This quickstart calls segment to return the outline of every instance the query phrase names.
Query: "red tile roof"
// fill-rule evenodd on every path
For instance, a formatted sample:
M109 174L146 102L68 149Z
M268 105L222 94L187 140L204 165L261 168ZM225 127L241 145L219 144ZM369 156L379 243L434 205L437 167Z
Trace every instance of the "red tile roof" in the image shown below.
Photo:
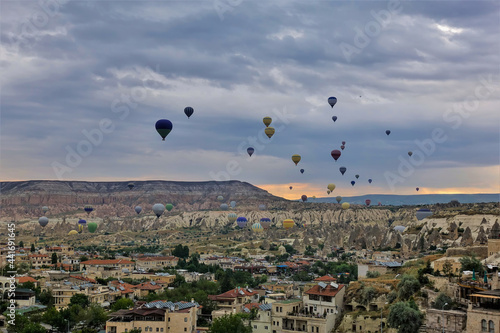
M117 265L134 264L134 262L128 260L120 259L110 259L106 260L102 259L92 259L94 260L90 260L82 262L79 264L88 265Z
M244 305L244 307L250 310L254 308L259 308L260 304L258 303L252 302L254 303L248 303Z
M97 283L97 281L93 279L80 276L71 276L70 274L70 278L74 278L82 281L93 283Z
M336 282L334 281L338 280L330 275L324 275L324 276L316 278L316 279L313 280L316 282Z
M157 290L162 288L158 285L156 284L154 285L150 283L152 282L146 282L141 284L140 284L134 287L135 289L146 290Z
M318 285L315 286L305 292L305 294L309 294L325 296L334 296L346 285L340 284L337 289L331 286L332 285L327 285L327 287L323 289Z
M239 297L252 296L258 294L258 292L257 291L253 291L251 292L246 289L242 288L235 288L235 289L227 291L227 292L217 295L208 295L208 296L211 300L226 299L234 299ZM240 293L241 290L243 294Z
M31 277L27 276L22 276L24 277L16 277L17 282L20 284L24 283L29 282L37 283L38 281L35 279Z

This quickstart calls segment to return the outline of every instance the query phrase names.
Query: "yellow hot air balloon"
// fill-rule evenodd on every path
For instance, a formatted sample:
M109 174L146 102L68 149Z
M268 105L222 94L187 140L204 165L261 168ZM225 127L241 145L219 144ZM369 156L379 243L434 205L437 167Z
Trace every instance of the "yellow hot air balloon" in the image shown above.
M346 202L342 203L342 207L345 211L346 210L350 208L350 204Z
M68 236L74 235L78 234L78 231L74 230L71 230L68 234Z
M252 231L255 232L259 232L259 233L264 231L264 229L260 223L258 222L256 223L254 223L251 227Z
M332 183L328 184L327 188L331 191L333 191L336 187L336 185Z
M293 227L294 225L294 221L291 219L285 219L283 222L283 227L287 230Z
M268 127L265 130L265 134L269 137L267 138L271 138L274 135L275 131L276 130L272 127Z
M263 122L266 126L267 128L272 122L272 118L270 117L264 117L263 120Z
M300 162L301 158L301 156L297 154L296 154L292 156L292 160L295 164L296 165Z

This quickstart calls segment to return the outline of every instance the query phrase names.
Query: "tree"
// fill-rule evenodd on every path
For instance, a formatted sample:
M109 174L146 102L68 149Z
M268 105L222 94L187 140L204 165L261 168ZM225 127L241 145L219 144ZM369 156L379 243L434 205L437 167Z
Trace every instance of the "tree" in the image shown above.
M80 262L84 262L89 260L88 257L83 255L83 257L82 255L79 259Z
M19 243L19 247L22 248L24 248L24 244L23 241L20 241Z
M448 260L447 259L443 265L443 273L450 279L453 274L452 265L451 261Z
M32 253L36 251L34 244L31 244L30 252L32 252Z
M52 292L50 289L40 293L39 300L41 304L49 307L53 305L54 303L54 298L52 294Z
M128 309L131 307L133 307L134 303L131 299L127 298L120 298L116 303L115 302L111 308L113 311L117 311L121 309Z
M84 308L90 305L89 297L83 294L77 293L70 298L70 306L73 305L79 305L83 308Z
M416 292L420 289L420 284L419 282L414 276L410 275L403 275L402 279L401 280L398 284L398 295L400 300L407 300Z
M172 252L173 255L180 258L184 258L185 259L189 257L189 247L187 246L183 246L182 244L177 244Z
M387 322L390 327L398 329L398 333L416 333L418 332L422 322L422 316L419 310L414 309L408 302L398 302L390 307L390 311Z
M222 317L216 318L213 323L209 330L209 333L226 333L230 332L247 333L252 333L252 327L244 324L243 320L246 316L242 314L232 314L230 315L226 315Z
M387 294L387 300L389 304L392 304L397 298L397 293L393 290Z
M445 294L441 292L436 298L434 302L432 303L432 307L436 309L442 310L444 305L444 304L448 303L448 305L451 305L453 301L452 300L450 297Z
M53 264L57 264L57 262L58 258L56 253L54 253L56 252L52 253L51 259L51 263Z
M462 272L465 271L469 271L482 272L483 270L483 266L481 262L473 255L471 256L465 256L459 259L459 260L461 264L461 268Z
M376 271L368 271L366 275L367 278L376 278L380 276L380 272Z
M371 287L366 287L368 288L363 288L361 295L361 303L367 305L377 296L377 292L376 292L375 288Z

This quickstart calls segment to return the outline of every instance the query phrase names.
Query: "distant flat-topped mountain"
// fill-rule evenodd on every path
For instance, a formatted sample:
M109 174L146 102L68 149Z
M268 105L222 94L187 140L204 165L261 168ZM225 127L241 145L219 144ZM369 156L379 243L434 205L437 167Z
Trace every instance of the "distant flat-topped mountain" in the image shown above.
M430 194L408 195L395 195L373 194L360 196L342 197L343 200L352 204L364 204L367 199L371 200L371 205L377 205L379 201L383 205L392 205L396 206L409 205L425 205L441 203L448 203L453 200L457 200L461 203L479 203L500 202L500 194ZM335 196L330 197L318 198L312 200L316 202L332 203L336 202Z
M36 216L40 215L41 206L49 206L51 214L59 214L83 209L83 205L94 205L100 207L95 212L96 216L114 214L120 216L138 204L149 211L154 203L171 203L180 211L210 210L219 208L222 203L229 203L234 200L240 206L258 205L263 202L283 202L287 200L272 195L264 190L245 182L237 181L216 181L194 182L168 181L153 180L149 181L100 182L99 182L31 180L30 181L0 182L1 206L0 217L13 216ZM131 182L135 185L130 190L128 185ZM223 201L218 201L217 196L223 196Z

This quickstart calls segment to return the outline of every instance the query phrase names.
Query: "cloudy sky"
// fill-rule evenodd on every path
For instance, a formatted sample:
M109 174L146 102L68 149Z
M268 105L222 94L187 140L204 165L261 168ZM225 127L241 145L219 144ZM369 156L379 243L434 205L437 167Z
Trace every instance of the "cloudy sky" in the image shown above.
M31 2L1 1L1 121L0 180L50 179L71 180L243 180L289 198L298 198L301 194L325 196L328 182L338 185L333 194L346 196L374 193L403 194L428 193L498 193L500 186L500 121L499 104L500 38L499 1L251 1L247 0L167 1L96 1L52 0ZM174 126L164 142L154 129L157 119L169 119ZM271 140L265 137L262 117L271 116L276 133ZM341 157L335 162L329 153L347 141ZM194 115L189 119L182 113L185 106L194 107ZM339 102L332 108L326 103L329 96L336 96ZM297 167L291 160L293 153L303 156ZM251 159L245 151L250 145L256 149ZM341 166L348 168L343 177L338 170Z

